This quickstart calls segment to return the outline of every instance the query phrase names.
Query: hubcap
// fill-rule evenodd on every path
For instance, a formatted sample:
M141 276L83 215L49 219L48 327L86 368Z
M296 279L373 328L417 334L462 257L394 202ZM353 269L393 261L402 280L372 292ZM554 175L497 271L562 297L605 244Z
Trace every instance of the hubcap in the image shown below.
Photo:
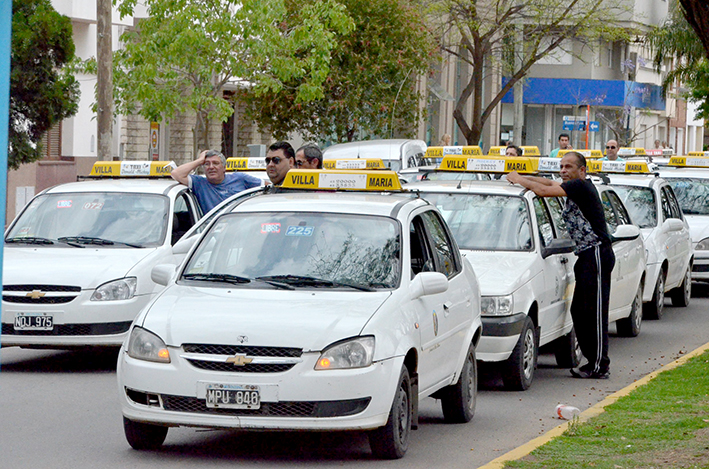
M636 295L634 307L635 311L635 324L637 329L641 328L642 316L642 288L640 287Z
M398 434L399 440L402 444L406 441L408 429L408 419L409 415L408 408L408 398L405 391L402 386L399 390L398 403L398 428Z
M527 330L524 340L524 348L523 367L523 371L526 379L528 379L532 376L534 363L534 350L535 346L534 341L534 335L532 330Z

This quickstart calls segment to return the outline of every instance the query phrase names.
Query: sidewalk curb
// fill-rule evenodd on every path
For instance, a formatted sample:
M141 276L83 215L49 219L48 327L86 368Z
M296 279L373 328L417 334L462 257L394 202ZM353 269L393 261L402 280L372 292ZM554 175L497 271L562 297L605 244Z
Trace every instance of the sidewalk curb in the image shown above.
M635 389L644 385L662 372L678 367L690 359L703 353L709 349L709 342L693 351L651 373L618 391L608 396L604 399L578 415L578 422L585 422L594 417L604 412L605 407L615 402L621 397L625 396ZM532 440L518 447L478 468L479 469L502 469L506 461L517 460L527 455L539 447L564 433L572 421L567 421L549 431L543 435Z

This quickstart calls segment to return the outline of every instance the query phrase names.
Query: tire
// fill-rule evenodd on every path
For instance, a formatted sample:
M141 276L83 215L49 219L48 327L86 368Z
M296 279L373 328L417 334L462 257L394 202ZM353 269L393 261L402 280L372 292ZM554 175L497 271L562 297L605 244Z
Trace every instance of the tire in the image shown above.
M477 365L474 345L471 343L462 367L460 376L457 383L450 385L443 389L440 395L442 409L445 421L449 423L465 423L470 421L473 417L475 412L477 391Z
M511 355L503 365L502 376L505 387L511 390L517 390L522 391L528 389L532 383L537 362L538 353L537 340L533 321L527 315L519 339Z
M380 459L398 459L403 457L407 450L412 426L412 393L408 371L405 367L402 371L387 422L384 426L368 432L368 437L373 455Z
M638 287L631 309L631 313L628 317L620 319L616 321L616 327L618 335L625 337L636 337L640 332L643 315L642 290L642 282Z
M155 450L160 448L165 440L168 432L168 427L132 421L124 417L123 419L125 436L128 442L133 449L140 450Z
M689 305L691 297L691 271L692 267L690 263L687 269L683 280L681 285L671 290L670 294L673 306L686 307Z
M643 315L648 319L654 319L658 320L662 318L664 305L664 296L665 276L664 271L661 271L656 284L652 299L651 301L643 306Z
M561 368L573 368L579 365L583 356L576 336L575 330L574 328L566 335L555 340L554 345L554 352L557 364Z

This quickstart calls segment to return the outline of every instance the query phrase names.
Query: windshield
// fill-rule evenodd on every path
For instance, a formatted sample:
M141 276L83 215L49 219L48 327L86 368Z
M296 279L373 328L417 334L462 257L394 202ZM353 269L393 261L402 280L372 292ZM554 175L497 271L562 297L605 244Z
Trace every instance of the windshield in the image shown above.
M629 186L612 185L630 213L632 220L641 228L651 228L657 226L657 208L654 190L649 188Z
M169 199L163 195L132 193L96 193L76 193L46 194L35 198L21 215L6 237L6 242L21 243L23 239L41 239L47 241L42 244L53 244L57 241L105 246L125 247L126 243L135 247L151 247L163 245L167 228Z
M684 214L697 215L709 215L709 179L691 178L665 178L673 190Z
M525 202L521 197L474 194L422 193L422 197L436 205L444 217L461 249L474 250L526 251L532 248L531 230L528 211Z
M218 280L228 276L228 280L240 279L237 283L261 286L263 281L297 287L325 288L346 286L361 289L395 288L399 282L401 266L400 257L400 228L395 220L385 217L321 213L304 213L280 212L276 213L238 213L225 215L218 219L201 241L182 274L182 280Z

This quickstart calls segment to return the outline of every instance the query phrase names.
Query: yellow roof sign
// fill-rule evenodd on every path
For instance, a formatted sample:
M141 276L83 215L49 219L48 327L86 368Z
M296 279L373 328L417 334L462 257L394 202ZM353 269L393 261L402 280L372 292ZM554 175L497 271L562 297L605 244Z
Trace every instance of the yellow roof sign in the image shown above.
M580 154L586 158L603 158L603 151L596 149L570 149L568 150L559 150L558 157L561 158L566 154L570 152L576 152Z
M589 173L621 173L644 174L649 174L651 173L646 162L642 161L597 161L593 160L587 162L587 168Z
M388 169L381 158L353 158L351 159L327 159L323 161L323 169L332 170L332 169L345 170L356 170L379 169Z
M519 146L522 150L522 156L540 156L539 150L537 146ZM490 156L505 156L507 146L494 146L489 149L488 154Z
M471 157L450 155L444 157L439 166L438 171L474 172L493 173L504 173L513 171L517 171L521 173L531 173L536 171L530 158L526 157L513 157L479 156Z
M256 157L258 158L241 158L234 157L226 159L226 171L265 171L267 165L264 158Z
M709 151L690 151L692 152L688 152L688 156L705 156L705 157L709 156Z
M89 176L100 177L169 177L175 164L167 161L98 161L94 163Z
M618 149L618 156L622 157L623 156L645 156L646 152L644 148L634 147L622 147Z
M482 149L478 146L429 146L426 151L426 157L431 158L441 158L447 155L464 155L469 156L482 155Z
M370 171L352 170L321 170L291 169L287 174L282 186L284 188L314 190L340 190L363 191L401 191L402 187L397 174L393 171L385 170Z
M668 166L682 167L686 167L705 168L709 167L709 156L674 156L670 158Z

